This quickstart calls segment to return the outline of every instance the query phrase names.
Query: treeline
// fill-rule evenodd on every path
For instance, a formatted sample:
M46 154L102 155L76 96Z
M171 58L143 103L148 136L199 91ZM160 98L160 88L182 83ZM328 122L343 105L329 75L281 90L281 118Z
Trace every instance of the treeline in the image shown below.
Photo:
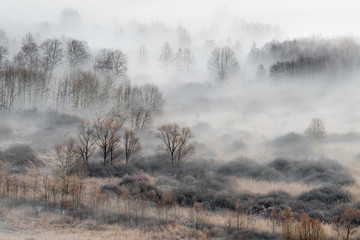
M39 109L51 108L55 110L68 111L74 110L82 112L92 112L97 109L105 109L109 111L113 108L119 108L115 104L126 105L126 112L145 112L149 116L149 108L159 110L162 100L160 91L155 85L131 86L126 75L128 68L128 58L120 49L101 49L93 56L86 41L74 39L61 40L57 39L47 39L38 44L32 34L28 33L23 38L20 50L11 58L8 49L0 45L0 111L4 112L35 107ZM208 69L217 79L224 80L235 75L239 70L239 64L232 49L228 47L221 48L217 47L211 52L208 64ZM196 63L196 59L189 48L179 48L175 53L169 43L165 42L160 50L158 60L163 68L173 67L179 70L190 70ZM145 45L141 45L138 50L137 57L140 65L145 64L149 56ZM62 76L56 69L63 69ZM124 103L118 101L129 101ZM134 105L138 106L135 110ZM121 99L124 97L129 99Z
M39 109L51 108L55 110L68 111L75 110L82 112L98 113L98 109L102 109L103 112L116 111L127 117L136 129L143 128L151 122L153 114L160 111L163 103L162 93L155 84L147 84L140 86L132 85L130 81L126 79L125 75L127 68L127 57L119 50L103 49L94 57L94 71L82 70L77 67L90 59L90 53L86 42L77 40L69 40L64 48L63 43L56 39L47 39L39 47L30 33L24 37L21 49L11 62L8 58L8 53L6 48L0 46L0 110L4 112L35 107ZM65 71L63 77L58 80L52 76L55 68L64 61L64 57L69 65L69 71Z
M262 48L258 48L254 42L248 57L251 62L260 65L264 65L268 66L268 73L270 77L277 78L304 76L311 76L315 74L329 74L350 72L357 69L360 64L360 44L351 38L342 38L329 40L316 38L309 39L295 39L291 41L286 41L282 42L274 41L265 44ZM260 67L258 71L262 70Z

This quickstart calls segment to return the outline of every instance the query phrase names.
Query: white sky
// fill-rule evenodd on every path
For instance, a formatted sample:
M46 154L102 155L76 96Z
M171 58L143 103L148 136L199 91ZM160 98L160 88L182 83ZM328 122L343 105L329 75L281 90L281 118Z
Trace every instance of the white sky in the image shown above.
M207 23L216 22L221 18L231 21L235 19L274 24L278 25L291 37L318 34L327 36L342 35L360 35L360 1L350 0L337 1L309 0L222 0L127 0L103 0L99 1L81 0L63 0L59 1L41 0L0 0L1 4L0 11L0 27L4 28L15 25L20 26L47 21L52 22L57 21L62 9L70 7L78 10L86 23L99 25L122 22L134 19L149 22L157 20L163 21L170 25L181 23L189 29L202 26Z

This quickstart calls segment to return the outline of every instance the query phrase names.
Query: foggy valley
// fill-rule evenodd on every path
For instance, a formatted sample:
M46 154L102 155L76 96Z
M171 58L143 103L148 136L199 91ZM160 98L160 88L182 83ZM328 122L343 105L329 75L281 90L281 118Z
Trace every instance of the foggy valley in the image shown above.
M0 10L0 239L216 239L285 239L289 240L360 239L360 177L360 114L357 110L359 101L360 37L358 13L360 4L353 1L305 1L265 0L243 1L228 0L190 1L139 0L129 1L71 1L16 0L4 2Z

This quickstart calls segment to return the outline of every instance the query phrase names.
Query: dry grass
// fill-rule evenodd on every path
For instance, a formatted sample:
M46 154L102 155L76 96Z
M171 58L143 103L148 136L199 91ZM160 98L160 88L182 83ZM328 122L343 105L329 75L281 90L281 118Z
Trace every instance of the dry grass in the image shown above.
M258 181L245 178L240 178L232 177L231 182L233 182L232 191L238 193L262 194L266 194L270 192L277 191L282 191L287 193L292 196L296 196L303 193L311 190L319 186L317 185L313 185L295 182L290 183L282 182L278 182Z
M348 167L350 172L351 172L352 177L355 179L355 183L351 185L345 186L344 189L349 191L352 194L353 198L353 203L359 202L360 200L360 162L356 161L351 163L350 163Z
M80 240L99 239L115 240L128 239L191 239L208 239L205 233L179 224L171 224L140 228L134 227L126 227L121 224L100 224L96 221L90 219L82 221L78 219L69 216L48 212L39 211L32 207L28 206L22 206L15 208L2 207L0 215L0 239L7 239L11 240L28 239L43 240L47 239L58 240L71 240L76 239Z
M0 239L33 239L37 240L44 239L70 239L88 240L93 239L185 239L203 239L220 238L224 236L227 229L236 227L236 217L234 212L226 211L209 212L205 210L202 216L206 225L205 230L195 230L193 211L189 208L170 207L169 209L157 206L154 202L143 201L110 196L103 199L101 203L97 204L93 212L89 218L82 220L60 213L53 209L50 211L24 204L14 207L10 204L0 205ZM295 196L319 186L310 184L260 181L232 177L230 181L234 183L231 187L234 193L266 194L273 191L283 191ZM85 188L83 195L83 202L90 208L92 193L103 185L118 184L120 178L87 178L84 180ZM273 231L271 222L263 217L254 215L241 215L240 220L240 227L269 232ZM353 194L356 202L360 200L360 163L354 163L349 167L356 180L356 184L344 187ZM334 236L334 232L329 225L324 225L327 234ZM281 232L280 226L275 226L275 232ZM155 181L150 176L150 182ZM29 192L28 198L32 198ZM38 193L39 199L42 194Z

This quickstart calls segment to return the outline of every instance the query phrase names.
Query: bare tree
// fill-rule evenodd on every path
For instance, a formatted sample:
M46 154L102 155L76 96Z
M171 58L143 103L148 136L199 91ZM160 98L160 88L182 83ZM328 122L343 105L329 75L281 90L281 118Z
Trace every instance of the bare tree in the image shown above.
M216 47L212 52L210 57L208 61L208 69L215 74L218 79L222 80L226 80L237 72L239 71L239 64L232 49L228 47L224 47L222 48Z
M61 22L68 27L69 26L73 26L77 24L79 24L80 20L80 15L78 11L74 9L70 8L66 8L62 10L60 17Z
M15 63L19 66L24 66L29 67L33 69L37 69L39 66L39 49L32 34L28 33L23 37L22 41L22 45L21 50L15 57Z
M171 161L173 166L177 166L179 167L182 162L186 161L189 157L193 155L195 151L194 145L190 141L193 136L189 127L180 128L177 124L167 124L169 125L164 125L158 128L159 132L156 136L158 138L162 141L160 148L168 153L169 153Z
M183 49L180 48L176 53L173 62L174 64L177 69L191 69L195 64L195 59L193 55L190 50L190 49L187 48Z
M61 144L57 144L55 147L56 154L57 158L57 165L60 171L61 176L68 176L73 175L77 173L81 170L82 165L79 161L79 156L76 151L76 139L72 138L68 138L70 139L65 139L63 143Z
M93 125L91 121L82 121L80 127L79 125L78 134L78 142L76 150L77 152L80 156L84 164L87 165L91 156L92 156L95 150L96 139L95 136L95 128L94 123Z
M152 84L147 84L140 87L136 86L132 86L129 81L125 81L120 84L116 90L114 98L116 99L116 111L125 114L128 122L133 130L140 130L145 128L149 126L152 122L154 114L158 113L160 112L164 102L161 92L157 86Z
M70 104L74 109L84 111L94 106L99 103L100 87L100 82L94 73L79 70L75 70L65 75L65 80L59 81L59 85L57 89L57 106L65 107Z
M128 163L132 158L135 155L141 150L141 147L139 139L132 130L126 130L124 135L123 138L124 138L125 154L126 165L128 165Z
M191 44L191 39L189 31L186 29L181 25L180 24L177 28L177 34L178 40L181 46L187 46Z
M313 118L305 132L305 135L313 142L314 146L324 142L326 138L327 134L326 133L326 129L324 124L322 120L318 118Z
M185 48L183 52L183 61L185 69L187 69L188 70L193 68L195 64L196 63L195 58L190 49L186 48Z
M104 73L110 73L118 76L121 75L125 74L127 70L127 58L125 54L123 54L121 50L101 49L99 53L97 54L95 58L95 62L94 66L95 70Z
M95 57L95 61L94 65L95 71L105 73L109 73L113 70L112 51L107 49L101 49Z
M167 42L165 42L161 50L160 57L159 55L159 60L163 67L166 68L172 63L173 57L173 53L172 48L171 48L169 43Z
M0 30L0 45L4 46L5 47L9 47L9 40L5 32L1 29Z
M183 68L183 53L182 53L183 51L180 47L177 52L175 54L173 61L173 63L177 69L179 69Z
M127 70L127 57L121 50L115 49L113 53L113 58L114 70L117 75L122 75L126 74Z
M103 158L104 165L107 165L108 163L113 166L115 163L116 155L116 151L118 148L120 140L120 136L118 134L123 124L123 120L117 120L112 117L107 117L104 119L98 119L96 126L96 130L97 144L101 150L101 154Z
M5 78L1 78L0 81L0 112L4 112L9 113L12 107L14 102L17 95L15 82L10 79Z
M59 171L57 175L61 188L61 209L63 209L65 198L69 191L69 187L71 179L74 176L82 173L82 165L80 161L79 162L79 157L76 151L76 141L73 137L68 139L64 140L64 142L55 146L57 165Z
M260 64L257 69L257 70L256 74L257 78L261 79L265 77L267 73L266 74L266 70L265 67L261 64Z
M358 228L360 221L360 215L359 211L355 208L349 207L345 207L342 212L340 217L338 216L334 217L332 224L332 228L337 232L338 238L338 239L342 239L347 240L352 239L352 235L358 230Z
M41 61L43 65L46 70L52 72L57 65L61 62L64 55L63 53L63 49L62 44L59 40L55 39L47 39L40 45L40 49L42 54Z
M5 67L7 60L8 55L8 51L6 47L0 45L0 71Z
M67 54L66 56L71 68L73 69L80 64L83 63L88 60L90 56L89 49L87 42L85 41L78 40L72 39L67 42Z
M147 63L148 57L148 52L146 46L143 44L141 44L138 49L137 52L137 59L140 65L143 66Z

